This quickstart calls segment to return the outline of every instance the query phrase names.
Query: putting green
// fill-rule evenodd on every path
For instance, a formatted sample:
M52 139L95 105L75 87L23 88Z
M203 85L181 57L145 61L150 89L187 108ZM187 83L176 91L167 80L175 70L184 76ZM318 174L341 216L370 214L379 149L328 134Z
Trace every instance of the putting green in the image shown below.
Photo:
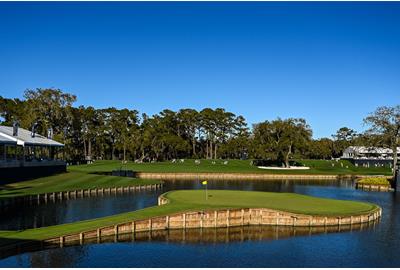
M294 213L313 215L336 216L343 215L341 216L362 214L370 212L376 209L376 205L368 203L352 201L328 199L291 193L260 192L250 191L211 190L208 190L208 197L206 201L205 190L183 190L181 191L174 191L164 194L164 197L170 200L170 204L187 205L191 205L197 208L207 208L211 207L228 208L266 208Z

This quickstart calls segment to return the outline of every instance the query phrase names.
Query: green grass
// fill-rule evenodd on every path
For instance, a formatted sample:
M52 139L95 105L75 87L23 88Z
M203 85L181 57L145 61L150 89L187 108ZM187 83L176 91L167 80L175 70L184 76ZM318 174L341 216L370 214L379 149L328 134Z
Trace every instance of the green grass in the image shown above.
M390 186L390 183L388 178L386 177L367 177L369 178L364 178L357 181L357 183L371 185L377 185Z
M68 234L77 233L102 227L152 217L161 216L191 210L224 209L247 208L267 208L303 214L330 216L344 216L362 214L370 212L378 208L374 204L359 202L327 199L291 193L283 193L240 191L212 190L208 191L209 196L206 201L204 190L183 190L181 191L172 191L165 194L165 197L169 199L169 204L151 207L131 212L100 218L72 223L26 230L22 231L0 231L0 245L8 244L20 240L41 240Z
M209 190L207 201L204 190L182 190L165 193L165 197L170 200L170 204L186 205L184 204L196 205L200 208L216 207L225 208L245 208L260 207L285 211L293 213L326 216L349 215L356 214L367 213L375 209L375 205L368 203L340 200L328 199L292 193L263 192L249 191L215 190Z
M212 160L201 160L201 165L196 165L194 160L189 159L181 163L172 163L171 161L163 162L137 164L132 161L122 165L121 161L97 161L92 164L67 167L70 171L89 172L109 172L116 169L122 168L140 172L169 173L177 172L194 173L254 173L277 174L334 174L332 175L345 174L374 175L391 175L390 169L384 168L366 168L356 167L348 161L314 160L296 160L299 162L310 167L310 170L268 170L260 169L255 166L250 165L250 160L229 160L227 165L224 165L222 160L215 160L216 164L212 164Z
M154 180L147 180L124 177L111 176L107 175L99 175L76 172L71 172L40 178L29 181L18 182L0 186L0 198L13 197L18 196L31 195L54 192L69 191L80 189L117 187L139 185L153 184L160 183L160 181Z

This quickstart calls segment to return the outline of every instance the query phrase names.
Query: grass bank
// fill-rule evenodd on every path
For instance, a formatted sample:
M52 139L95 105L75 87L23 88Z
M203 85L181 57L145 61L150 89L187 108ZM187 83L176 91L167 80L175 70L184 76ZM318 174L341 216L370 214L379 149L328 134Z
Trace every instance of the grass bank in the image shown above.
M0 185L0 199L4 198L37 194L66 191L71 191L79 189L87 189L117 187L133 186L137 185L156 184L160 183L160 181L154 180L147 180L124 177L90 174L82 172L70 172L41 178L33 180L14 183L4 185Z
M248 208L266 208L290 212L292 213L327 216L344 216L364 214L374 211L377 207L373 204L361 202L327 199L291 193L284 193L241 191L213 190L208 191L209 198L206 201L204 190L183 190L165 193L165 197L169 200L168 204L146 208L140 210L106 217L60 225L20 231L0 231L0 245L7 244L21 240L42 240L54 237L95 229L100 227L158 216L163 216L184 211L196 210Z
M308 170L270 170L260 169L250 164L251 160L229 160L225 165L223 160L201 160L200 164L196 164L194 159L189 159L182 162L171 163L171 161L151 163L144 163L140 164L132 162L128 162L122 165L121 161L97 161L92 164L85 165L69 166L67 170L78 172L92 173L99 172L109 172L113 170L121 168L131 170L138 172L167 173L249 173L272 174L295 174L302 175L306 174L337 175L343 174L356 175L391 175L390 169L384 168L368 168L356 167L348 161L314 160L296 160L299 162L311 168Z

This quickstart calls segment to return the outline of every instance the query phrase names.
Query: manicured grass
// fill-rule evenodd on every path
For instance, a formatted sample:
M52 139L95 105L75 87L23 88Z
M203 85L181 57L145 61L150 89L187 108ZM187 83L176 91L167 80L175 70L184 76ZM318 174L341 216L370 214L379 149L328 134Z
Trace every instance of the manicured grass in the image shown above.
M182 190L180 191L172 191L165 194L165 197L169 199L169 204L151 207L131 212L100 218L96 219L34 229L30 229L18 232L6 231L0 231L0 245L20 240L41 240L68 234L77 233L105 226L153 217L166 215L189 210L224 209L247 208L268 208L302 214L334 216L338 215L342 216L362 214L370 212L376 209L376 205L368 203L349 201L327 199L291 193L281 193L263 192L243 191L209 190L208 193L209 197L206 201L204 190Z
M373 185L377 185L390 186L390 183L388 178L386 177L370 177L366 178L363 178L356 182L360 184Z
M99 175L76 172L71 172L40 178L33 180L14 183L0 186L0 199L2 198L46 193L68 191L80 189L117 187L127 186L153 184L160 183L160 181L154 180L147 180L124 177L120 177L105 175Z
M329 199L309 196L293 193L288 193L245 191L219 190L209 190L207 201L204 190L182 190L165 193L165 197L170 200L170 204L178 204L182 205L187 204L195 205L197 204L201 207L242 208L260 207L285 211L293 213L315 215L330 216L347 215L367 213L375 209L375 205L369 203L350 201Z
M201 160L201 164L196 165L194 160L189 159L181 163L172 163L171 161L151 163L145 163L139 164L131 162L122 165L121 161L97 161L92 164L67 167L70 171L89 172L109 172L113 170L121 168L141 172L167 173L170 172L203 173L254 173L277 174L331 174L335 175L342 174L387 175L391 173L390 169L384 168L366 168L356 167L347 161L315 160L296 160L299 162L310 167L310 170L268 170L260 169L250 164L251 160L228 160L228 164L224 165L222 160L214 160L215 164L210 160Z

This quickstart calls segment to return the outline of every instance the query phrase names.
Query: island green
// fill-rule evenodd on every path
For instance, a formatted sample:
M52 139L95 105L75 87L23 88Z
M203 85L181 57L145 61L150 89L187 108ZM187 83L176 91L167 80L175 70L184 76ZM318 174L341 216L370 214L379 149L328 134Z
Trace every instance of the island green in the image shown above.
M0 231L0 244L5 244L16 241L23 240L41 240L64 235L95 229L101 227L137 220L194 210L223 209L254 208L266 208L300 214L304 214L326 216L344 216L364 214L372 212L379 207L370 203L340 200L336 200L290 193L259 192L247 191L209 190L207 199L206 199L204 190L182 190L169 192L163 195L169 200L168 204L150 207L135 211L94 219L59 225L19 231Z

